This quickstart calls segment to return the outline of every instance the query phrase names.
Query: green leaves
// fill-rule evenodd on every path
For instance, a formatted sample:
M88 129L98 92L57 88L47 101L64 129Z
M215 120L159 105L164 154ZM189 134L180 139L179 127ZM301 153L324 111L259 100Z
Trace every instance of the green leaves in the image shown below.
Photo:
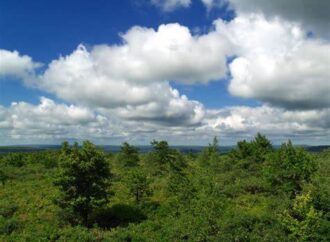
M81 223L87 226L90 213L96 208L99 208L107 202L108 196L107 190L110 178L110 171L104 155L101 151L97 150L95 145L88 141L85 141L80 149L76 143L73 147L68 147L67 143L64 143L60 160L60 170L58 178L54 184L59 187L61 194L57 201L61 208L71 211L74 215L78 216Z
M290 141L287 143L282 145L281 148L270 156L265 166L264 173L271 185L275 188L279 188L286 192L293 193L299 193L302 189L303 184L310 181L311 177L315 172L317 168L316 164L311 155L301 148L294 147Z
M127 167L134 167L138 165L139 161L139 152L137 148L131 145L130 145L126 142L124 142L121 147L121 150L119 154L118 153L117 161L120 166Z
M127 175L126 183L128 187L130 192L134 197L136 203L139 204L145 202L147 199L152 193L150 187L150 180L144 172L140 169L134 169L130 171L129 171Z
M313 206L312 202L312 198L310 192L308 192L301 195L296 196L293 202L291 209L285 210L281 216L280 215L280 220L283 225L289 232L289 238L296 241L317 241L320 239L318 235L319 227L320 229L322 213L316 210Z
M10 175L10 182L0 186L0 241L175 241L328 241L330 228L329 186L330 153L311 154L300 148L294 147L290 142L282 145L278 150L273 149L269 141L263 135L258 135L251 141L239 142L238 148L229 154L218 154L216 140L197 157L181 153L171 148L166 141L153 142L154 150L147 154L139 154L135 147L124 142L120 153L108 157L89 142L84 142L82 146L65 143L61 152L23 154L23 161L29 160L21 167L2 164L5 174ZM43 162L48 157L56 157L57 153L59 166L45 166ZM56 174L56 187L50 186L54 181L54 174ZM55 196L58 207L51 202ZM110 174L108 163L114 173ZM108 185L111 179L111 190ZM58 216L60 210L62 217Z

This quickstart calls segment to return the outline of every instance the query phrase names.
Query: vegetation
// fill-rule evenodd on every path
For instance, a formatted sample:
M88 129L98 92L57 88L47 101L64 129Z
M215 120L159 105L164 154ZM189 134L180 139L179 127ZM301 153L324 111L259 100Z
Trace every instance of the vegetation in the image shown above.
M54 184L59 187L61 193L56 202L63 210L63 218L70 217L70 222L89 226L89 217L93 212L95 208L99 208L108 202L108 193L107 191L108 181L111 177L108 163L106 161L105 156L102 152L98 151L94 145L88 141L85 141L81 149L79 148L77 142L73 147L69 147L67 143L64 143L61 153L60 160L60 168L58 177Z
M225 154L219 152L217 138L198 155L183 154L169 146L166 141L152 141L153 151L142 155L132 144L124 143L120 152L116 154L106 154L91 143L87 141L81 145L64 143L61 151L44 151L24 153L11 153L0 156L0 241L168 241L330 241L330 150L319 153L310 153L301 148L295 146L289 141L276 150L265 136L258 134L252 141L239 141L235 150Z

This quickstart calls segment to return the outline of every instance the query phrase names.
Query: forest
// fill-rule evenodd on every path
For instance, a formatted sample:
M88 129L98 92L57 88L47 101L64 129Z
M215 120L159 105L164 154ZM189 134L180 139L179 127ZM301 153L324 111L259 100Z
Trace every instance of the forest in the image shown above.
M145 153L140 152L138 148L127 143L122 144L120 152L116 153L105 152L89 141L71 144L64 142L60 150L9 153L0 155L0 241L132 241L136 242L151 241L197 241L201 242L214 241L330 241L330 149L319 152L309 152L289 141L276 148L264 135L258 134L250 141L239 141L234 149L226 153L219 152L218 139L214 138L212 142L199 153L183 153L173 148L165 141L151 141L152 151Z

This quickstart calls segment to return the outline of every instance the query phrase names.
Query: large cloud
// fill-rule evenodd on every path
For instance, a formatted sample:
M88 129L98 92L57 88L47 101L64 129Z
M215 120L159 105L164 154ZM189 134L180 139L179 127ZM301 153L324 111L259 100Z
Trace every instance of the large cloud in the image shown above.
M299 25L279 19L267 20L261 15L256 15L252 14L239 16L229 23L218 21L218 26L225 38L234 45L235 52L237 56L230 65L230 70L232 77L229 87L229 90L233 95L250 98L255 98L276 105L292 109L308 109L330 107L330 54L330 43L320 39L314 38L309 38L306 33Z
M314 31L317 35L323 36L330 37L330 14L329 16L330 8L330 1L326 0L278 0L274 1L256 0L228 0L239 14L244 13L256 13L260 12L264 13L267 17L280 17L289 21L300 23L307 31Z
M94 52L88 52L84 47L80 46L74 53L67 57L56 61L50 64L49 68L44 75L40 79L40 84L42 88L56 94L62 99L87 106L107 112L107 110L113 112L120 116L128 119L151 120L166 122L170 125L179 122L187 124L194 124L199 122L203 117L203 108L201 104L197 102L188 100L185 96L180 95L176 89L171 88L168 82L140 83L118 78L114 78L105 72L112 66L98 60L98 56L94 58Z
M13 76L26 80L32 75L34 74L35 69L41 65L40 63L37 63L32 60L32 58L26 55L20 55L19 52L15 51L11 51L0 49L0 77L11 76Z
M44 90L54 93L59 97L65 100L95 108L116 109L117 114L128 119L143 120L152 120L169 125L183 124L190 125L198 124L203 119L204 107L198 102L190 100L169 85L169 81L173 81L190 84L198 82L205 83L209 81L224 78L227 74L226 58L228 42L220 37L216 29L205 35L199 36L192 36L189 29L178 24L160 25L157 31L145 28L135 27L122 36L124 44L111 46L105 45L95 46L89 51L82 44L71 54L51 62L44 74L39 77L37 85Z

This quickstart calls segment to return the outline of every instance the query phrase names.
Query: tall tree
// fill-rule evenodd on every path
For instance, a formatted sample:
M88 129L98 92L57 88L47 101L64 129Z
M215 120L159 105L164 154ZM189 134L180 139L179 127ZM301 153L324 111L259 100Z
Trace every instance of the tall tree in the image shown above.
M141 204L142 203L147 199L150 194L151 196L151 190L149 185L150 181L146 174L140 168L136 169L134 169L129 172L127 178L127 184L129 188L130 192L134 197L137 204Z
M151 142L151 144L153 147L153 153L156 157L159 163L164 164L168 164L174 160L175 160L174 151L174 150L170 148L167 142L168 141L155 141L155 140Z
M272 155L266 162L266 166L264 170L266 176L272 187L276 188L281 188L287 192L291 192L295 194L299 193L302 189L304 183L309 182L312 176L317 169L317 165L311 155L303 149L298 147L294 147L290 141L287 143L282 144L281 148Z
M138 148L129 144L126 142L124 142L121 147L121 150L119 154L118 155L118 162L121 166L128 167L133 167L138 165L139 159L139 153Z
M58 205L63 209L78 218L78 222L86 226L89 225L88 220L90 215L95 208L99 208L107 202L108 196L107 189L109 184L110 174L108 163L106 161L104 153L98 150L95 145L88 141L85 141L80 149L77 143L72 147L69 147L67 143L64 143L60 160L60 170L58 178L54 184L59 187L61 193L57 201Z

